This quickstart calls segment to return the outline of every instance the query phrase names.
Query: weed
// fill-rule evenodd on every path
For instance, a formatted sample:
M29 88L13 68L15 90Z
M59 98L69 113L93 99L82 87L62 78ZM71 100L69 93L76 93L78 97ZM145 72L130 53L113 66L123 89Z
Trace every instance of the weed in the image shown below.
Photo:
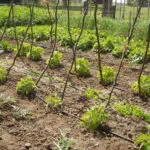
M87 88L84 93L84 97L89 100L91 99L95 100L99 100L100 98L100 96L101 92L95 89Z
M7 94L0 94L0 108L3 108L11 105L16 103L16 99L14 98L12 98L8 96L5 95Z
M62 106L63 102L58 98L52 97L50 94L45 100L46 103L48 107L53 108L51 109L56 109Z
M89 61L87 59L83 58L77 58L76 61L76 74L77 72L79 76L86 77L90 75L89 65L90 65ZM75 66L74 65L73 70L75 70Z
M26 96L29 96L35 92L36 87L35 82L32 80L33 79L29 77L25 77L21 79L17 84L16 89L18 94L22 94Z
M4 67L0 66L0 84L3 84L7 79L7 71Z
M80 124L88 130L91 131L96 130L99 126L104 124L108 120L109 116L107 112L103 111L106 109L102 106L96 106L92 108L85 113L80 119Z
M142 75L144 76L141 76L140 84L141 82L140 86L141 84L141 95L145 97L150 97L150 77L148 76ZM139 86L137 80L131 87L131 88L134 92L139 93Z
M114 81L116 73L115 72L113 69L113 68L107 66L103 66L102 69L103 83L103 84L108 85L112 84ZM101 78L99 74L98 73L98 77L101 82Z
M55 148L54 146L54 150L70 150L72 148L73 142L71 139L67 138L66 134L61 130L60 131L60 135L57 141L56 139L56 142L54 142Z
M19 108L21 107L13 106L13 108L15 112L13 113L13 117L14 116L16 120L20 120L29 119L31 118L32 114L30 110Z
M49 67L53 69L54 68L56 68L60 66L62 57L62 53L57 51L56 50L53 54L51 61L49 62L49 59L47 61L48 64L49 63L48 66L49 64Z

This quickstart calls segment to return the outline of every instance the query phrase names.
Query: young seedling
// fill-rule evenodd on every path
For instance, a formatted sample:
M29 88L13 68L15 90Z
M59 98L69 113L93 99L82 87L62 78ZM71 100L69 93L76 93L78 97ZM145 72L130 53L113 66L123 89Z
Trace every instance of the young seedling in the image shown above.
M61 65L62 53L57 51L54 51L53 55L51 59L51 60L50 62L48 58L47 63L51 69L56 68L57 68Z
M21 94L25 96L31 96L29 95L34 94L36 87L35 82L31 79L33 78L27 77L22 78L17 84L16 89L16 90L18 94Z
M142 109L136 106L128 104L122 103L118 103L120 104L114 104L114 109L122 115L125 116L137 117L141 118L147 122L149 123L150 121L150 114L145 113Z
M89 66L90 64L88 60L84 58L77 58L76 61L76 70L75 70L75 66L73 67L73 71L77 71L76 72L77 74L82 77L86 77L90 76L90 71Z
M140 134L142 135L138 136L135 142L135 144L140 145L140 150L149 150L150 148L150 134Z
M3 84L7 79L7 71L4 67L0 66L0 84Z
M95 89L89 88L87 88L84 93L84 97L89 100L92 100L90 99L95 100L99 100L100 98L100 96L101 92Z
M41 60L42 56L43 52L44 54L44 49L40 47L33 47L32 45L32 51L30 51L27 53L27 57L30 57L32 60L37 61Z
M80 118L80 122L81 126L85 127L87 130L92 131L96 130L99 126L104 125L108 120L109 116L107 112L105 112L105 108L102 106L96 106L94 107L89 110Z
M1 41L0 44L0 49L4 50L5 52L10 51L11 48L9 42L5 41Z
M102 69L103 83L104 85L108 85L113 84L116 74L114 70L113 69L113 68L107 66L103 66ZM101 79L98 73L98 77L101 82Z
M62 100L61 100L58 98L52 97L50 94L45 100L45 101L47 105L47 107L49 107L53 109L57 109L61 107L63 103Z
M141 75L140 83L141 87L141 91L140 95L146 97L150 97L150 76L147 76L143 75L142 77ZM131 88L134 92L139 94L139 85L137 80L131 87Z

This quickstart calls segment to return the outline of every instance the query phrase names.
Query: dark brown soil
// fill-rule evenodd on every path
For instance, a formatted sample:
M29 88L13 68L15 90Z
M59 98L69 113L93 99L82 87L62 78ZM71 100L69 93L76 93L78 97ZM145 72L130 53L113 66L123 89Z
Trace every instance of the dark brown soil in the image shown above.
M82 93L86 87L92 87L98 89L107 94L110 90L111 86L104 87L98 83L97 75L98 73L97 56L96 52L91 51L85 52L78 52L78 57L86 57L91 63L91 77L87 78L82 78L75 75L70 75L68 87L65 95L63 111L67 112L69 115L47 109L43 101L48 94L57 94L61 96L63 90L64 84L72 59L72 54L70 49L59 47L58 48L63 54L63 60L61 68L50 70L49 68L39 84L35 98L25 98L16 94L15 86L20 79L21 78L27 75L32 76L34 80L37 80L40 74L46 65L45 60L49 57L50 51L48 47L42 61L34 62L25 57L18 58L15 65L9 75L8 80L5 84L0 86L0 93L17 99L17 104L14 104L20 108L32 110L31 111L33 115L30 119L20 120L16 120L13 116L13 111L11 108L7 108L0 110L3 116L0 121L0 150L22 150L26 149L35 150L49 150L53 147L55 139L59 138L59 129L62 129L67 135L70 138L75 142L74 149L79 150L83 149L88 150L132 150L139 149L133 144L120 138L110 135L105 134L100 131L94 133L90 133L84 130L80 125L78 119L73 117L72 115L76 116L80 116L90 107L95 103L91 101L87 101L82 98ZM144 101L137 96L133 94L130 88L132 82L136 81L138 77L140 65L133 68L126 59L119 77L117 88L114 93L118 100L113 100L112 103L119 101L125 101L125 102L137 105L143 108L147 111L149 111L150 105L149 101ZM113 132L133 140L134 141L137 135L144 131L146 123L141 119L126 118L119 115L117 113L110 109L110 119L107 124ZM112 67L117 70L119 65L120 59L116 59L110 54L102 55L103 65L107 65ZM7 68L10 66L15 55L15 53L0 53L0 64ZM150 68L147 64L144 74L150 75ZM42 42L37 45L42 46L49 47L49 42ZM99 103L105 103L105 101L99 101ZM28 146L29 144L29 148L25 148Z

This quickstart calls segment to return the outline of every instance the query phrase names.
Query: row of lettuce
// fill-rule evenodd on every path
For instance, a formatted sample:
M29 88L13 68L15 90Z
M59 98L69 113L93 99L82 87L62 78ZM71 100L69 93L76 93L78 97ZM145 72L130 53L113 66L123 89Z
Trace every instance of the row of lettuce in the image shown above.
M101 31L99 32L100 40L100 47L101 53L111 53L113 56L118 57L120 58L122 55L122 53L124 50L127 39L121 36L117 36L109 35ZM143 58L145 50L146 42L142 40L132 40L130 45L128 47L125 55L131 62L132 63L141 63L143 60ZM66 28L60 27L58 29L57 35L57 39L61 46L72 48L76 41L80 33L80 29L76 28L72 28L71 30L73 42L73 44L68 33L68 31ZM82 51L92 50L91 49L98 51L96 50L98 49L97 40L95 34L96 33L92 30L85 30L82 35L77 48ZM48 26L34 26L34 30L33 37L36 42L39 41L45 41L50 39L50 27ZM18 38L22 38L25 35L26 27L17 27L17 34ZM13 38L14 36L14 29L12 28L8 28L10 29L7 29L6 35ZM31 39L32 37L31 31L29 29L29 31L26 37L28 38L26 39ZM150 59L150 52L148 52L147 59L148 62ZM52 38L54 38L54 34L52 34Z

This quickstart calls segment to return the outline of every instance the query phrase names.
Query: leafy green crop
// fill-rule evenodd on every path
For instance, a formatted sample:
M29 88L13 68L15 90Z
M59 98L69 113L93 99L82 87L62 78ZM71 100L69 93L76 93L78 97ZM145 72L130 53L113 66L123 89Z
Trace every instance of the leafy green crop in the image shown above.
M108 113L104 111L106 109L102 106L96 106L92 108L85 113L80 119L80 124L88 130L91 131L95 130L101 125L102 125L107 122L107 121L109 117Z
M80 38L82 39L79 41L78 49L82 50L83 51L89 50L92 49L95 42L96 38L95 36L89 33L85 33L87 34L84 34L84 38Z
M52 97L50 94L46 99L45 101L48 107L53 108L51 109L56 109L62 106L63 102L58 98Z
M141 87L141 95L145 97L150 97L150 76L146 76L145 75L141 76L141 81L140 79ZM139 86L137 80L131 87L131 88L134 92L139 93Z
M112 51L112 55L116 57L121 58L124 50L125 50L125 47L121 45L120 47L120 45L116 45L114 49ZM125 54L125 56L126 58L129 52L129 50L127 50Z
M140 134L142 135L138 136L135 142L136 144L140 145L140 150L150 150L150 135L148 134Z
M108 85L112 84L114 81L116 73L115 72L113 69L113 68L107 66L103 66L102 69L103 83L103 84ZM98 77L101 82L101 80L100 75L98 73Z
M33 78L27 77L25 77L21 79L17 84L16 89L18 94L23 94L21 95L29 96L35 92L36 87L35 82L31 79Z
M0 44L0 49L4 50L5 51L9 51L11 48L10 44L8 43L10 42L5 41L1 41Z
M102 44L102 45L104 49L103 51L107 52L111 52L115 47L114 43L113 42L112 37L110 37L108 36L104 41Z
M95 100L99 100L100 98L100 96L101 92L95 89L87 88L84 93L84 97L89 100L91 99Z
M7 77L7 71L4 67L0 66L0 84L4 83L6 81Z
M134 105L127 104L123 103L118 103L120 104L114 104L114 109L122 115L125 116L130 116L143 118L146 122L150 123L150 114L145 113L142 109Z
M50 62L49 61L49 59L47 59L47 63L50 63L48 64L49 66L49 67L53 69L54 68L56 68L60 66L61 65L62 53L57 51L56 50L53 54L53 55Z
M80 75L78 76L86 77L90 75L89 65L90 65L89 61L87 59L83 58L77 58L76 61L76 72ZM75 66L74 65L73 70L75 70Z
M32 51L31 51L27 53L27 57L31 57L32 60L36 61L41 60L42 56L43 52L44 54L44 49L40 47L32 47ZM30 53L31 53L31 54L30 55Z
M22 47L19 53L19 56L26 56L29 51L30 51L31 47L32 46L28 43L24 43L23 42ZM17 52L18 50L16 45L14 48L13 46L13 50ZM20 50L21 43L19 43L19 48Z

